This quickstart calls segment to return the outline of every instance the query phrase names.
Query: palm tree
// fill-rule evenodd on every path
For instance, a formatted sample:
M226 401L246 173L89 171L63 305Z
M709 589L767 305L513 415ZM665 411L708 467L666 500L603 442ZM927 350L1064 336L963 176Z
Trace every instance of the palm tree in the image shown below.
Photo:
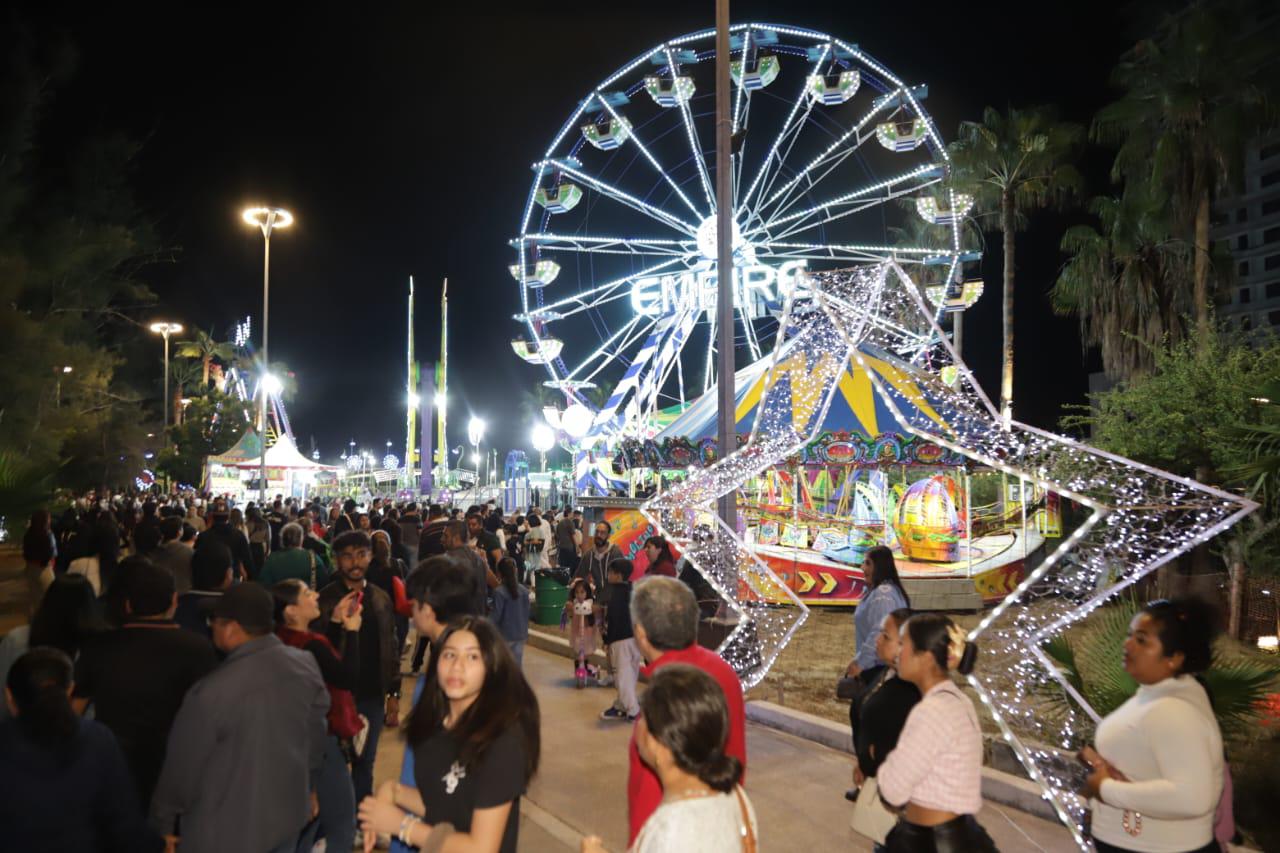
M170 380L173 386L174 394L171 402L174 412L172 423L176 425L183 421L181 400L185 397L185 389L189 386L195 386L201 377L201 365L195 360L188 358L173 358L170 363ZM201 386L202 390L208 386Z
M1000 406L1006 421L1012 417L1014 353L1014 308L1015 232L1025 226L1029 212L1064 202L1077 193L1082 182L1076 169L1067 161L1083 138L1083 130L1077 125L1060 122L1049 108L1009 109L1005 115L988 106L980 122L962 122L958 139L949 146L952 163L952 175L956 186L974 195L979 218L987 217L1003 237L1002 333L1003 337Z
M231 343L218 341L210 334L196 328L196 336L193 340L181 341L177 342L176 356L199 359L202 366L202 387L208 387L211 362L215 359L229 363L235 354L235 348Z
M1136 692L1137 683L1124 671L1119 653L1139 606L1132 597L1121 599L1094 612L1077 627L1049 641L1043 648L1068 683L1102 716L1115 710ZM1213 709L1223 733L1229 737L1257 730L1263 699L1276 690L1280 675L1280 668L1257 654L1250 654L1227 642L1220 641L1215 644L1212 666L1199 676L1213 698ZM1051 713L1064 714L1075 708L1075 702L1055 684L1046 687L1044 695Z
M1262 68L1272 60L1274 28L1243 36L1232 3L1197 2L1186 12L1166 17L1155 38L1141 40L1122 59L1111 77L1124 94L1096 114L1091 133L1095 140L1119 146L1112 168L1113 181L1150 182L1155 199L1167 205L1177 228L1193 246L1192 302L1198 339L1204 341L1212 332L1210 216L1214 198L1239 184L1247 142L1267 126L1275 115L1262 84Z
M1126 379L1152 369L1155 350L1165 343L1176 343L1186 335L1185 320L1190 314L1190 245L1173 237L1167 207L1143 184L1129 186L1120 197L1096 197L1088 208L1098 221L1098 226L1080 225L1066 230L1060 248L1071 256L1049 294L1056 313L1079 317L1082 345L1100 347L1105 373L1115 379Z

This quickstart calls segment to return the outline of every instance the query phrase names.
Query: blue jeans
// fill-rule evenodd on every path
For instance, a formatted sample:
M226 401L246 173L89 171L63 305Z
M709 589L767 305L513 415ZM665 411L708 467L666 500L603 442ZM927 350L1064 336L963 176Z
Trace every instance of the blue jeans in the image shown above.
M356 806L352 778L337 737L331 734L327 738L326 749L316 792L319 803L319 821L322 835L327 841L327 849L338 851L351 850L356 828Z
M508 640L507 643L514 657L518 667L522 667L522 658L525 645L527 641L512 641Z
M414 770L414 758L412 748L406 743L404 747L402 769L399 781L402 785L413 787L417 786ZM425 682L425 673L416 679L413 691L412 704L416 705L420 698ZM391 853L410 853L411 849L394 838L391 843Z
M385 698L380 696L367 698L357 699L356 704L358 712L368 719L369 728L364 750L352 765L351 774L356 806L366 797L372 794L373 769L377 751L379 738L385 722Z

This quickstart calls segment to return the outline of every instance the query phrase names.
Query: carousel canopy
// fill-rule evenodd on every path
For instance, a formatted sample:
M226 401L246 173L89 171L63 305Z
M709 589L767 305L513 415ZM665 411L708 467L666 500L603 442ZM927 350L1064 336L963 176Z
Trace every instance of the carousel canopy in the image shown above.
M822 426L823 431L859 434L873 440L878 436L900 432L897 419L881 392L862 368L852 362L843 374ZM879 349L864 345L860 349L863 359L882 382L896 393L895 403L906 417L912 419L921 414L945 429L954 413L941 402L928 396L917 381L918 370ZM735 389L737 433L747 435L754 426L757 409L764 391L768 369L773 357L768 356L735 373ZM699 398L657 436L659 441L665 438L683 438L693 441L716 437L717 403L714 391ZM788 384L791 371L807 371L809 367L804 352L789 351L785 343L780 357L777 382ZM816 399L792 400L793 407L818 404Z
M238 466L261 459L261 443L258 432L247 428L235 445L223 454L208 457L207 462L211 464L220 464L226 466Z

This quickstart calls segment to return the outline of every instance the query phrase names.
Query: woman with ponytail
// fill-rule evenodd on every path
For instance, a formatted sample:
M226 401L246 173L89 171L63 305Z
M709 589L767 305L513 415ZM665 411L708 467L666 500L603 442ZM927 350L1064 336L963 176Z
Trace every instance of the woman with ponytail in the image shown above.
M652 768L662 783L663 803L649 816L630 849L630 853L661 853L674 850L700 853L752 853L756 848L757 829L754 809L737 781L741 777L742 763L725 751L729 733L729 714L725 695L713 676L686 664L672 664L657 670L641 700L641 714L635 726L635 743L643 761ZM593 853L604 848L594 836L583 841L582 853Z
M9 670L5 687L5 701L13 717L0 724L0 823L4 828L7 849L26 851L137 851L147 853L166 849L166 842L147 825L137 800L136 788L114 736L103 724L78 718L70 704L73 665L69 655L54 647L35 647L21 656Z
M885 851L897 853L986 853L997 848L973 816L982 808L981 779L983 744L976 714L972 704L950 677L952 670L964 676L973 670L977 647L965 639L965 633L944 615L930 613L911 616L902 628L897 670L901 678L917 686L922 697L910 712L895 747L880 766L877 775L881 798L893 809L902 809L902 816L885 839Z
M1083 793L1091 800L1093 840L1099 853L1118 851L1149 851L1153 853L1214 853L1222 849L1215 837L1215 814L1224 788L1223 741L1208 693L1195 676L1210 667L1215 623L1210 607L1197 599L1151 601L1134 616L1123 649L1123 667L1138 684L1137 693L1100 722L1096 731L1096 748L1086 747L1079 757L1091 769Z

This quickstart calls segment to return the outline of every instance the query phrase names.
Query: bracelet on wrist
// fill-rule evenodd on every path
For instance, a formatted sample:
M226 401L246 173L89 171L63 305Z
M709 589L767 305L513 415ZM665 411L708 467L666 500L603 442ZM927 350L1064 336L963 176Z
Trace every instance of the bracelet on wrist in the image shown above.
M397 837L400 842L408 846L413 846L411 840L411 834L414 826L422 821L418 817L410 813L406 813L402 819Z

